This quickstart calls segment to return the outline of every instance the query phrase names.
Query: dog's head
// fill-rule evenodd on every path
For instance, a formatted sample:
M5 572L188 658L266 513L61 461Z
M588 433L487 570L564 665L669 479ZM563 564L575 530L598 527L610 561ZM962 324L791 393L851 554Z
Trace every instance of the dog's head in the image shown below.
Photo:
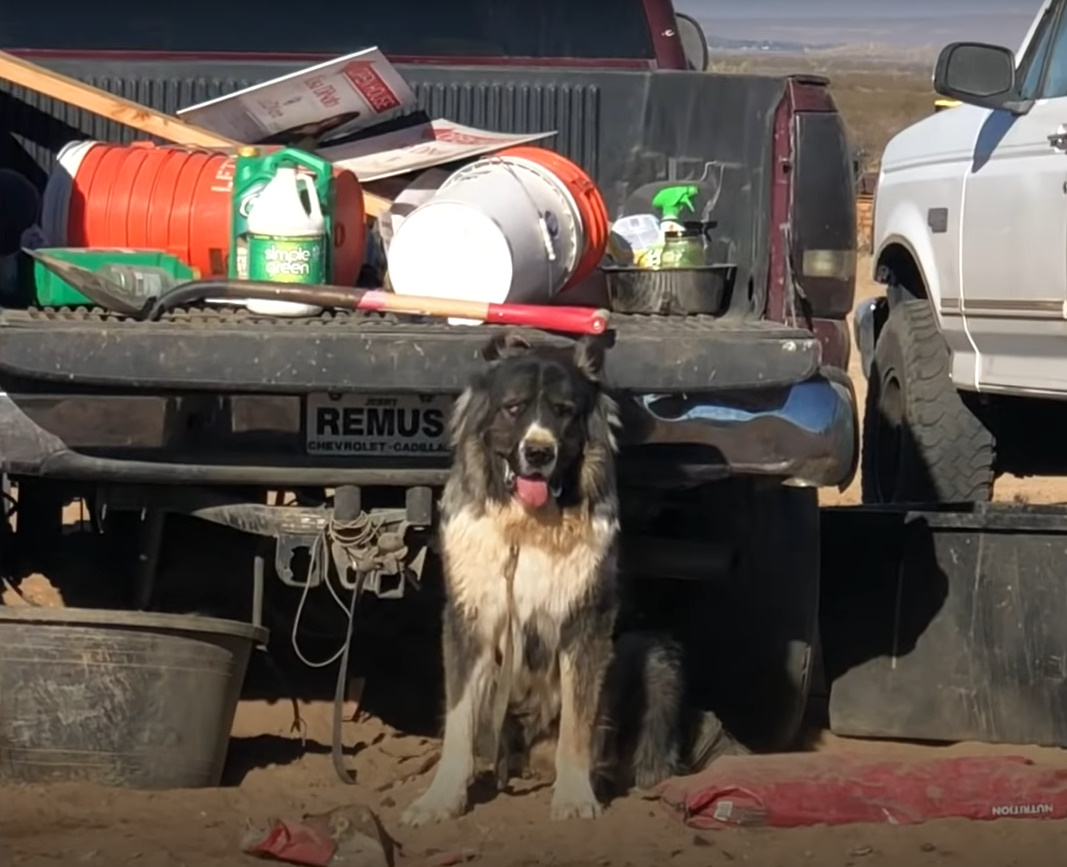
M618 423L614 403L602 389L599 378L605 355L604 343L595 338L581 338L572 349L534 348L517 332L508 332L494 338L482 353L489 364L457 403L452 425L453 445L458 455L471 440L478 442L485 467L487 495L499 500L513 498L529 509L539 509L553 500L565 506L591 496L590 485L602 481L615 448L613 428ZM599 477L591 478L590 468L595 464Z

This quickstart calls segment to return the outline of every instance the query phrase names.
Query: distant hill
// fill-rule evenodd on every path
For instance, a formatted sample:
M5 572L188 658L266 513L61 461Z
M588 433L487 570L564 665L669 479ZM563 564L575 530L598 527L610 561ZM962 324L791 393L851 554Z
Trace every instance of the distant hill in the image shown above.
M758 54L769 59L775 57L785 58L802 56L812 61L824 61L829 63L860 62L864 65L885 65L930 68L936 59L941 47L938 43L908 47L880 42L812 43L786 40L734 38L708 34L707 41L712 58L728 59L732 57L750 56Z
M708 34L707 39L709 50L714 52L721 51L766 51L786 53L801 53L813 50L821 50L836 47L831 45L808 45L803 43L778 40L763 40L730 38Z
M1000 10L958 10L954 13L947 9L948 0L931 3L927 0L927 14L907 15L896 14L892 8L902 0L887 5L881 12L872 11L871 4L851 1L854 12L829 15L813 0L777 4L778 14L769 14L767 2L740 4L732 1L728 14L708 14L708 0L675 0L675 8L693 15L701 24L709 39L725 42L744 43L760 51L763 43L820 48L832 46L875 43L904 50L933 45L939 47L953 41L970 40L997 42L1014 49L1018 46L1030 23L1037 3L1027 3L1024 10L1002 1ZM724 48L739 49L745 46L723 44ZM715 0L724 4L729 0Z

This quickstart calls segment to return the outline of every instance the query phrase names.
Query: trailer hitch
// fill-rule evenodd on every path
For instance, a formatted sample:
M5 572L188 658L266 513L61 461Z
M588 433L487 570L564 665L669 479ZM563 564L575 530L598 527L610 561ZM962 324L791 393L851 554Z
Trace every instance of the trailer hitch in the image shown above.
M99 526L108 510L140 512L145 518L145 548L157 549L161 538L160 525L165 513L182 514L274 541L273 566L280 581L290 587L313 589L323 583L323 569L314 565L317 556L327 553L341 585L352 591L356 585L356 575L362 574L362 589L384 598L402 598L408 583L418 588L425 564L428 546L423 541L412 554L408 531L430 527L432 520L432 494L429 488L408 488L405 508L362 510L359 487L345 485L335 490L334 507L276 506L242 500L211 490L193 486L129 485L102 485L98 487L94 518ZM294 572L293 564L300 550L307 551L311 563L302 581ZM261 597L265 563L259 554L253 575L255 597ZM159 551L143 550L140 558L146 572L154 573ZM145 608L154 582L154 574L138 576Z

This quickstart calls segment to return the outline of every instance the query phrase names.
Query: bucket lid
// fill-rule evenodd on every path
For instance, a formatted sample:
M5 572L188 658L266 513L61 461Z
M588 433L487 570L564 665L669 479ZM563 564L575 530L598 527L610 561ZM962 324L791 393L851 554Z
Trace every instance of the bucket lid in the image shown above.
M462 167L448 177L439 192L445 195L453 186L473 178L488 177L496 188L502 190L504 184L516 187L514 194L543 210L542 217L547 217L553 221L552 235L558 238L555 251L561 256L557 265L567 273L563 286L569 285L583 254L586 241L583 222L583 214L569 188L551 171L539 163L520 156L500 157L493 155ZM531 196L534 189L540 189L540 195ZM551 198L551 205L547 204L546 195ZM501 177L502 167L505 174Z
M473 207L453 202L435 202L431 200L410 214L395 235L387 252L390 281L395 293L503 304L510 292L513 276L513 260L507 237L493 219ZM460 251L477 250L476 261L462 261L457 258Z
M605 254L610 232L610 221L605 201L591 177L575 163L557 152L534 145L520 145L500 151L495 155L499 158L522 158L538 164L550 171L568 190L578 208L584 241L584 251L564 289L578 284L593 272Z

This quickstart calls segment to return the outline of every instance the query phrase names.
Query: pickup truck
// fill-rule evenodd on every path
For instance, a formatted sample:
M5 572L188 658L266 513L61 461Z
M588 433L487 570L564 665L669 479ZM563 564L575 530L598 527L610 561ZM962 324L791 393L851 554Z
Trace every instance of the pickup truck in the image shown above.
M0 15L0 48L167 112L369 45L378 45L408 80L428 115L503 131L557 131L547 143L591 173L616 216L636 189L651 182L708 180L718 186L705 217L735 274L727 307L718 316L615 315L605 376L622 401L625 427L620 463L625 533L624 569L646 593L642 614L663 611L688 647L694 686L752 746L782 747L795 737L807 697L815 647L819 562L818 486L846 486L855 472L858 452L855 401L847 370L850 340L846 319L854 301L855 247L853 174L845 129L823 78L706 74L706 41L693 20L675 13L669 0L543 0L537 3L471 0L341 5L326 17L295 26L290 5L263 0L255 8L193 0L176 16L172 7L113 0L106 13L75 0L54 0L46 24L31 7L7 3ZM420 406L444 413L476 366L492 329L333 312L308 320L269 320L222 308L175 309L157 322L136 322L90 308L56 310L0 309L0 466L18 492L14 550L23 558L52 544L65 500L84 497L105 537L131 539L132 605L151 606L164 514L191 515L261 536L274 551L250 565L259 618L264 570L291 588L324 583L321 571L305 574L293 552L313 547L331 518L339 528L367 518L375 529L354 554L378 594L398 596L432 580L436 495L449 467L440 424L437 448L408 448L398 431L383 454L366 455L355 426L328 450L310 448L322 400L359 410ZM58 149L72 139L130 140L128 129L0 84L0 161L42 187ZM278 491L298 497L295 505L276 505ZM567 341L559 335L532 332L531 340Z
M997 475L1057 475L1067 470L1062 441L1067 392L1067 52L1067 2L1045 0L1019 50L986 44L954 43L942 49L934 73L935 91L955 104L901 131L884 148L872 220L874 278L886 286L885 296L862 301L856 314L856 337L869 383L864 429L861 485L866 503L989 501Z

